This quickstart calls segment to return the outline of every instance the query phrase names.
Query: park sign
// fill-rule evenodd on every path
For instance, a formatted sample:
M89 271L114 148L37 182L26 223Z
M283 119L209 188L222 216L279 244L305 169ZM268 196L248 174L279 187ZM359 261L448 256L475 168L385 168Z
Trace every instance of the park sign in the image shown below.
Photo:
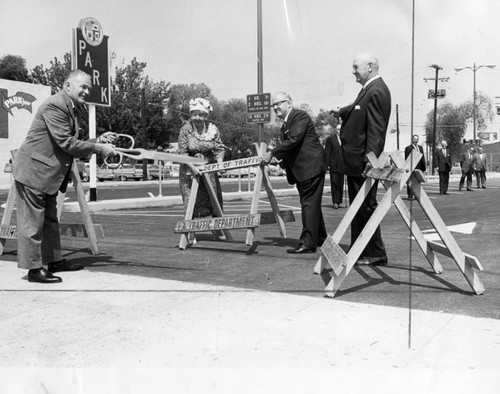
M78 28L73 30L73 42L72 63L73 69L78 69L87 73L91 76L92 84L92 89L89 97L86 103L96 105L107 106L111 106L110 87L110 79L108 55L108 37L103 34L102 25L94 18L88 17L81 20Z
M270 105L270 93L262 93L260 94L255 94L247 95L247 123L266 123L270 122L271 118Z

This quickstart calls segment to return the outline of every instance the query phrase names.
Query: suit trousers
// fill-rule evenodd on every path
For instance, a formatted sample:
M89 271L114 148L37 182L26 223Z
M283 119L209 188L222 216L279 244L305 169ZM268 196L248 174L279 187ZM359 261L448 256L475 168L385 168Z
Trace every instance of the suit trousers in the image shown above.
M17 196L17 219L18 249L17 253L18 259L18 267L24 269L35 269L40 268L45 264L62 260L59 225L57 214L57 194L53 195L49 195L16 181L15 185Z
M351 248L359 236L378 205L377 198L378 181L375 181L371 189L353 220L351 224ZM378 226L375 232L362 253L361 257L386 257L386 252L385 245L382 239L380 226ZM360 176L347 176L349 199L351 205L365 181L365 178Z
M342 173L330 171L330 177L331 191L332 203L342 204L343 200L344 177Z
M300 242L307 247L312 248L316 248L321 245L326 238L327 234L321 207L322 198L324 186L325 173L323 172L303 182L297 182L296 186L299 193L301 208L301 215L303 228L300 237Z
M450 175L449 171L439 171L439 184L440 194L446 193L448 190L449 179Z
M480 171L475 171L475 173L477 185L478 188L487 186L486 185L486 174L485 170L478 170Z
M471 189L472 185L472 175L473 171L471 168L470 170L466 172L462 172L462 173L459 184L459 189L463 189L462 188L466 179L467 190Z

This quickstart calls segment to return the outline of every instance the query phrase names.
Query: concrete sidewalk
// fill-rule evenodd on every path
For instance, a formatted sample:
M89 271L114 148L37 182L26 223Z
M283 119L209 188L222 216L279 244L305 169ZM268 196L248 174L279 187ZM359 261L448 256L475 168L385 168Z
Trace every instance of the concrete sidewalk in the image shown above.
M0 284L2 299L0 370L0 390L1 394L60 393L236 393L309 393L317 389L357 393L367 390L373 393L468 393L476 389L483 393L498 393L500 381L498 361L500 357L500 321L449 314L346 302L333 299L264 292L94 271L89 267L82 271L62 274L64 282L53 285L30 283L22 279L25 271L19 270L14 262L0 261Z

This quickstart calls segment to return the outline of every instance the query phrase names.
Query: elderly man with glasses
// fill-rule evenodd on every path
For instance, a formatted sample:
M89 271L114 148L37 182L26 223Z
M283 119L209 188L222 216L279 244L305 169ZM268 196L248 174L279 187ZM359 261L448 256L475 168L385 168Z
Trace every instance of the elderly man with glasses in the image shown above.
M322 213L321 206L325 175L327 165L326 156L317 134L312 119L305 111L293 108L291 96L283 91L272 95L271 104L276 115L283 123L281 130L283 143L264 155L263 160L268 163L279 163L286 171L287 180L291 184L296 184L300 198L302 214L302 230L299 240L299 244L294 248L286 250L288 253L297 254L312 253L316 252L316 248L323 243L327 235Z

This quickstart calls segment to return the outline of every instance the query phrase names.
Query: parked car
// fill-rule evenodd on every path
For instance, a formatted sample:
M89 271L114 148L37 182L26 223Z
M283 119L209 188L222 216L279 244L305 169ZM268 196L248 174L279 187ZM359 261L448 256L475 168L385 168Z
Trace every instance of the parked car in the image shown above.
M174 178L178 178L179 177L179 173L180 165L178 164L172 164L168 165L168 163L165 167L169 173L169 176Z
M141 180L143 176L142 165L140 169L136 168L134 165L130 164L121 164L119 167L113 170L114 174L114 178L117 179L116 178L122 181L125 181L129 179L137 180Z
M268 167L268 172L270 176L284 176L286 172L285 171L285 170L278 165L271 165L269 166Z
M248 177L250 173L250 177L255 177L257 169L254 167L246 167L248 168L243 168L231 169L221 172L221 176L225 178L238 178L240 175L240 171L241 173L241 177Z
M97 168L97 170L96 177L98 181L113 180L114 178L114 173L113 169L109 168L104 163L102 166ZM81 180L84 182L88 182L90 179L90 164L88 163L83 163L82 161L83 168L82 172L80 174ZM77 164L78 166L78 161Z
M148 173L147 178L148 180L157 179L159 178L160 170L158 165L154 164L148 164ZM170 171L168 167L164 166L162 166L162 179L168 178L170 175Z

